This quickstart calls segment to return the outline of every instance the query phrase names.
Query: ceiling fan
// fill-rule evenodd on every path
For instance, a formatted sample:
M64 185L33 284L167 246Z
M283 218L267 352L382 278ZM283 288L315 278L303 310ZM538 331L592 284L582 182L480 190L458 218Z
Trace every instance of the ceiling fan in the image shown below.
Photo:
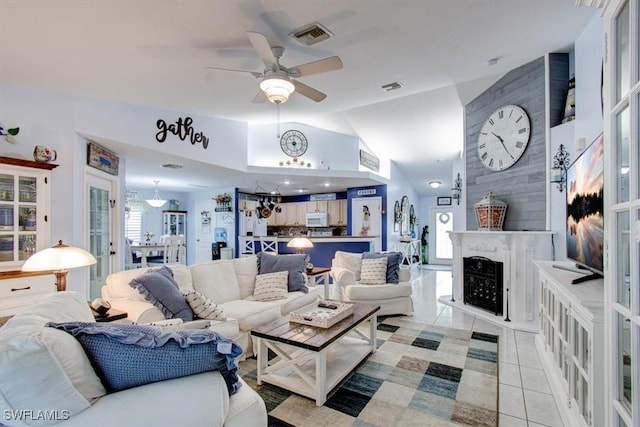
M327 95L311 87L300 82L295 78L341 69L343 65L340 57L334 56L288 68L280 65L279 61L284 53L284 47L276 46L271 46L263 34L256 32L246 32L253 47L260 56L266 67L264 71L260 72L214 67L205 67L211 69L249 73L255 77L261 79L260 86L261 90L253 99L253 103L262 103L268 100L276 104L280 104L286 102L291 94L295 91L318 103L325 99Z

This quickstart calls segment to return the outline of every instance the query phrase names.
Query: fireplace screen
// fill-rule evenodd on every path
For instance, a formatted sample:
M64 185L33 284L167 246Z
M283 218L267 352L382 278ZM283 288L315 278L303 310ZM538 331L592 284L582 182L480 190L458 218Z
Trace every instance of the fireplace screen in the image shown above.
M491 260L484 257L465 257L463 260L463 300L465 304L469 304L492 312L496 315L502 315L503 311L503 263Z

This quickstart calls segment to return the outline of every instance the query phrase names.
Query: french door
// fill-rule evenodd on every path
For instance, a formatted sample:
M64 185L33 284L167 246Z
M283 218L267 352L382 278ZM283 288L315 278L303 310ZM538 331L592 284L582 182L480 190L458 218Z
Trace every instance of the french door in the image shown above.
M116 262L116 232L115 197L111 194L115 192L116 181L86 173L86 229L87 249L97 260L96 264L90 267L89 276L89 288L87 294L90 301L101 296L101 288L104 284L107 276L111 273Z
M605 359L607 366L606 378L608 386L606 407L607 425L628 427L640 425L640 270L640 135L640 23L640 0L614 0L606 2L604 18L606 49L603 94L604 104L605 154L605 240L606 244L605 283L606 333L607 341Z

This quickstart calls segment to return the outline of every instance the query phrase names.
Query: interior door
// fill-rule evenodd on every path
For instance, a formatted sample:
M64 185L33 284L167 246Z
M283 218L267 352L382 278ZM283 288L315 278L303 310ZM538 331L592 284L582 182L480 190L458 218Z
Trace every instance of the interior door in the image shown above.
M215 224L215 206L213 200L196 201L196 213L195 217L196 221L196 238L195 253L196 263L201 263L211 261L212 257L212 250L213 236Z
M430 208L429 244L429 264L435 264L452 265L453 250L452 241L450 240L448 232L453 230L453 211L451 207Z
M101 288L105 282L107 277L113 270L115 264L116 250L114 245L116 241L115 234L116 227L114 225L115 217L114 213L115 201L113 194L115 190L115 182L92 174L86 174L86 199L87 203L86 214L87 221L86 226L87 250L95 256L97 263L89 268L89 281L88 298L91 300L101 295Z

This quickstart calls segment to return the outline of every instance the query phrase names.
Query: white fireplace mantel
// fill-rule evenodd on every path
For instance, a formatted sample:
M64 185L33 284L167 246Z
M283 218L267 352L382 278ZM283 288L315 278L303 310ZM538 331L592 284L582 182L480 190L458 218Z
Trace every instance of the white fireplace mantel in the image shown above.
M454 231L449 233L453 246L453 297L456 307L478 314L487 319L499 323L504 326L518 329L537 330L539 323L538 303L539 297L539 287L537 272L532 262L534 260L552 260L554 256L552 239L554 232L550 231ZM480 256L503 263L504 272L503 299L503 316L494 316L493 313L463 304L463 257ZM504 322L508 311L510 322Z

